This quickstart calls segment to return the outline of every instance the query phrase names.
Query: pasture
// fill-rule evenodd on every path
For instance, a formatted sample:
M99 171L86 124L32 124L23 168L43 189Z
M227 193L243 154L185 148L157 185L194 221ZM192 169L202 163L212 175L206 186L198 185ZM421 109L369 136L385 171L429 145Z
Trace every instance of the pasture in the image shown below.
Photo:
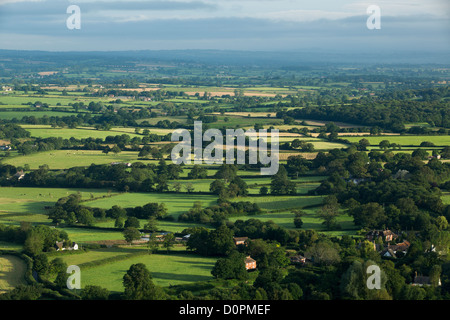
M91 207L96 207L108 209L115 205L125 208L130 207L142 206L148 203L164 203L168 210L168 214L173 216L176 218L182 213L186 212L193 206L194 202L198 201L202 202L203 206L205 207L216 203L217 197L213 195L195 194L196 193L188 194L179 193L175 194L167 193L124 193L113 197L96 200L85 203Z
M91 127L65 128L54 128L50 126L41 125L37 126L29 125L21 125L25 130L29 131L32 137L40 138L59 137L64 139L68 139L72 137L76 139L97 138L104 139L109 136L116 136L126 134L130 136L130 138L137 137L137 136L142 137L141 135L136 134L133 132L128 132L111 130L109 131L96 130L95 128Z
M0 187L0 223L11 224L9 223L18 224L22 221L26 221L36 223L46 223L50 222L47 218L44 207L53 205L59 198L67 196L73 193L80 192L82 199L86 200L88 199L106 196L109 194L108 190L100 189L82 189L60 188L37 188L15 187Z
M272 211L281 211L290 209L294 209L303 208L311 206L318 206L322 204L323 198L322 196L302 196L296 195L294 196L252 196L237 198L233 199L233 201L249 201L253 203L257 203L261 209L271 212Z
M124 288L122 283L123 277L132 264L141 263L145 264L152 276L153 282L157 285L164 287L175 285L189 284L194 282L212 280L213 278L210 272L215 264L216 258L198 256L190 253L186 253L184 247L180 248L175 248L170 252L166 254L164 250L157 254L147 254L147 249L144 247L124 247L95 250L82 254L68 255L62 255L63 260L68 264L72 264L79 265L81 270L81 284L82 288L88 285L98 285L114 292L123 292ZM121 256L117 260L106 264L101 263L97 266L91 267L83 267L83 263L91 262Z
M12 289L21 284L26 284L24 278L26 267L25 263L19 258L15 256L11 255L0 255L0 294Z
M373 145L378 146L382 140L387 140L391 143L395 143L404 146L418 146L425 141L434 143L437 146L446 146L450 145L450 135L438 135L434 136L422 135L391 135L387 136L362 136L342 137L352 143L356 143L362 139L366 139Z
M138 152L132 151L124 151L117 154L111 153L106 154L99 150L51 150L53 151L48 151L30 154L24 156L20 155L13 157L6 158L1 162L4 164L10 164L19 167L24 167L27 163L31 169L38 169L42 164L47 164L51 170L68 169L74 167L85 166L89 166L92 164L109 164L113 162L136 162L153 163L157 164L158 160L138 160Z
M353 218L347 215L343 214L337 217L337 223L341 226L341 230L332 231L328 231L322 223L323 221L318 216L316 212L317 208L312 208L301 210L306 214L301 218L303 223L301 230L315 230L319 232L334 235L350 234L355 235L358 228L353 224ZM249 219L257 219L263 222L271 221L282 227L289 229L296 229L294 223L295 214L289 211L266 213L260 215L252 216L231 217L230 221L242 220L245 221Z

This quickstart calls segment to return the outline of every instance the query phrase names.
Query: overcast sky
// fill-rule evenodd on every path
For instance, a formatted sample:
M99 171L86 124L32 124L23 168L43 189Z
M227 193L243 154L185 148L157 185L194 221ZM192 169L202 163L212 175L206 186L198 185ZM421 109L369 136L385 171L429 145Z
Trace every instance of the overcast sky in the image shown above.
M0 49L13 49L67 51L167 49L217 49L279 51L299 51L306 50L370 52L423 51L450 53L450 0L375 0L371 1L343 0L319 0L315 1L293 0L104 0L0 0ZM68 30L66 20L71 15L66 13L67 7L72 4L78 5L81 10L81 30ZM366 11L371 4L381 8L381 30L369 30L365 24L369 16Z

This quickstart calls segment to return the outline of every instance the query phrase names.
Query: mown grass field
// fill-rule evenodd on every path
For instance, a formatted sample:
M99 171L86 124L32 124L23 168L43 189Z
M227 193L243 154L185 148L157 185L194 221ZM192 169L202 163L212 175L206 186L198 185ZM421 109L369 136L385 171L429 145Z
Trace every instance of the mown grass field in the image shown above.
M415 146L419 146L422 142L426 141L434 143L437 146L446 146L450 145L450 135L440 135L436 136L420 135L415 136L411 135L400 135L398 136L369 136L347 137L343 138L353 143L356 143L362 139L366 139L373 145L378 146L382 140L387 140L391 143L395 143L404 146L408 146L410 145Z
M142 135L135 134L133 128L133 132L125 132L122 130L117 131L113 130L104 131L100 130L90 127L66 128L53 128L50 126L38 125L40 126L26 125L21 125L25 130L29 131L32 137L43 138L56 137L60 137L64 139L68 139L72 137L77 138L75 139L98 138L104 139L108 136L115 136L125 134L129 135L132 138L137 136L142 137Z
M114 99L107 97L93 97L85 96L85 92L78 92L70 91L77 88L67 88L70 94L63 96L62 91L65 88L60 87L58 88L53 88L54 90L47 90L48 94L44 95L38 94L36 92L30 91L27 94L22 91L17 91L13 94L6 95L0 97L0 101L6 105L23 105L25 108L29 102L34 103L38 101L43 103L47 103L51 108L59 107L57 104L59 103L61 107L67 107L71 108L70 104L77 102L83 102L86 106L92 101L98 102L102 102L106 104ZM57 89L61 91L55 91Z
M342 228L339 230L328 231L322 223L322 220L318 216L314 208L302 210L306 215L301 218L303 223L301 230L314 230L331 235L340 235L349 234L354 235L356 230L358 229L353 222L353 218L344 214L338 216L337 221ZM272 221L278 225L288 229L296 229L294 223L295 214L290 211L266 213L260 215L235 217L230 218L230 221L242 220L245 221L249 219L257 219L264 222L268 221Z
M13 242L0 241L0 250L9 250L20 251L24 248L23 247L21 244L11 243Z
M5 111L1 111L0 114L0 119L5 120L11 120L15 118L17 119L21 119L25 116L29 116L29 117L33 116L37 118L43 117L45 116L50 117L54 116L55 117L60 117L78 115L75 113L66 112L48 111L31 111L25 112Z
M168 210L168 214L177 217L182 213L187 211L193 206L194 202L198 201L202 202L203 206L205 207L216 203L217 197L213 195L196 194L168 193L125 193L113 197L96 200L88 202L85 204L91 207L96 207L108 209L115 205L125 208L130 207L142 206L148 203L164 203Z
M317 206L321 204L323 200L323 196L300 196L296 195L294 196L260 196L235 198L234 201L249 201L258 204L263 210L272 211L280 211L289 209L302 208L312 206Z
M17 224L23 221L45 223L49 222L46 215L45 206L53 206L58 199L74 193L80 192L82 199L87 199L108 196L108 190L100 189L81 189L59 188L36 188L14 187L0 187L0 223L13 223Z
M151 273L154 283L165 288L171 285L189 284L194 282L212 280L211 271L217 258L206 257L185 253L184 247L173 249L169 254L162 250L157 254L147 254L146 247L128 248L124 247L116 248L93 250L84 254L64 255L60 255L67 264L80 265L81 273L81 284L82 288L88 285L98 285L114 292L123 292L123 277L132 264L141 263L145 264ZM93 267L83 268L83 263L114 257L121 256L123 257L130 254L129 258ZM138 251L143 251L143 255L131 255Z
M91 229L72 227L66 227L58 227L58 229L65 231L68 235L71 240L81 244L86 243L90 243L107 240L123 240L124 238L123 233L119 230L115 231L98 229Z
M98 150L54 150L50 151L46 151L23 156L19 155L12 157L5 158L1 163L24 167L27 163L30 167L30 169L38 169L40 165L47 164L50 169L65 169L82 166L89 166L92 164L109 164L113 162L128 162L159 163L155 160L138 160L138 152L132 151L124 151L117 154L111 153L105 154Z
M0 294L12 289L21 284L26 284L24 278L26 266L24 262L19 258L15 256L9 255L2 255L0 258Z
M168 183L171 189L175 184L179 183L181 186L181 191L186 193L186 187L191 186L193 187L195 192L209 192L210 184L216 179L202 179L192 180L185 179L181 180L175 180ZM265 186L270 189L270 185L271 181L270 177L259 177L258 176L251 178L242 178L247 183L248 187L248 191L250 195L255 195L259 194L261 187ZM313 180L301 181L294 180L297 184L297 194L304 194L308 191L317 188L320 184L319 180ZM312 181L318 181L316 182L310 182Z

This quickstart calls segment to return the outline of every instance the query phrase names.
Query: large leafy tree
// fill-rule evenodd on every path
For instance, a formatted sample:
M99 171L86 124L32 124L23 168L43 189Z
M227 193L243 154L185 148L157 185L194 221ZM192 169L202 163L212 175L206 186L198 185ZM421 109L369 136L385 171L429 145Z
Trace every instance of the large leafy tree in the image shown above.
M130 266L129 270L127 272L123 277L124 293L124 298L127 300L160 300L164 298L164 294L161 288L158 287L153 283L151 274L147 268L143 263L138 263Z
M140 239L140 233L138 229L131 227L127 227L123 232L124 237L126 241L130 244L131 244L133 240L137 240Z
M223 225L218 228L214 230L209 233L208 241L211 253L218 255L226 255L230 253L234 249L235 245L233 239L233 231L224 225Z
M211 272L214 277L224 279L237 279L244 280L248 278L248 274L245 265L245 255L241 254L234 250L228 257L224 258L219 258Z
M278 195L292 195L296 194L296 188L295 183L289 180L287 172L284 166L280 166L278 172L274 175L272 176L271 181L270 190L271 188L271 194Z

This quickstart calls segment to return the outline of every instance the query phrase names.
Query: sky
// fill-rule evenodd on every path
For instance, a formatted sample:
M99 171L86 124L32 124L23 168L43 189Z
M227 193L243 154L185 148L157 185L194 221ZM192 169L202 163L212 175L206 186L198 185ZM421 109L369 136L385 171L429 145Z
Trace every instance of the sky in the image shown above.
M319 0L315 1L293 0L6 0L0 0L0 49L60 51L103 51L201 49L265 51L305 51L375 53L398 52L437 52L450 55L450 0L375 0L371 1L343 0ZM77 5L80 9L81 29L68 29L66 21L72 15L66 11L70 5ZM366 22L371 14L366 11L371 4L380 7L380 29L369 29Z

